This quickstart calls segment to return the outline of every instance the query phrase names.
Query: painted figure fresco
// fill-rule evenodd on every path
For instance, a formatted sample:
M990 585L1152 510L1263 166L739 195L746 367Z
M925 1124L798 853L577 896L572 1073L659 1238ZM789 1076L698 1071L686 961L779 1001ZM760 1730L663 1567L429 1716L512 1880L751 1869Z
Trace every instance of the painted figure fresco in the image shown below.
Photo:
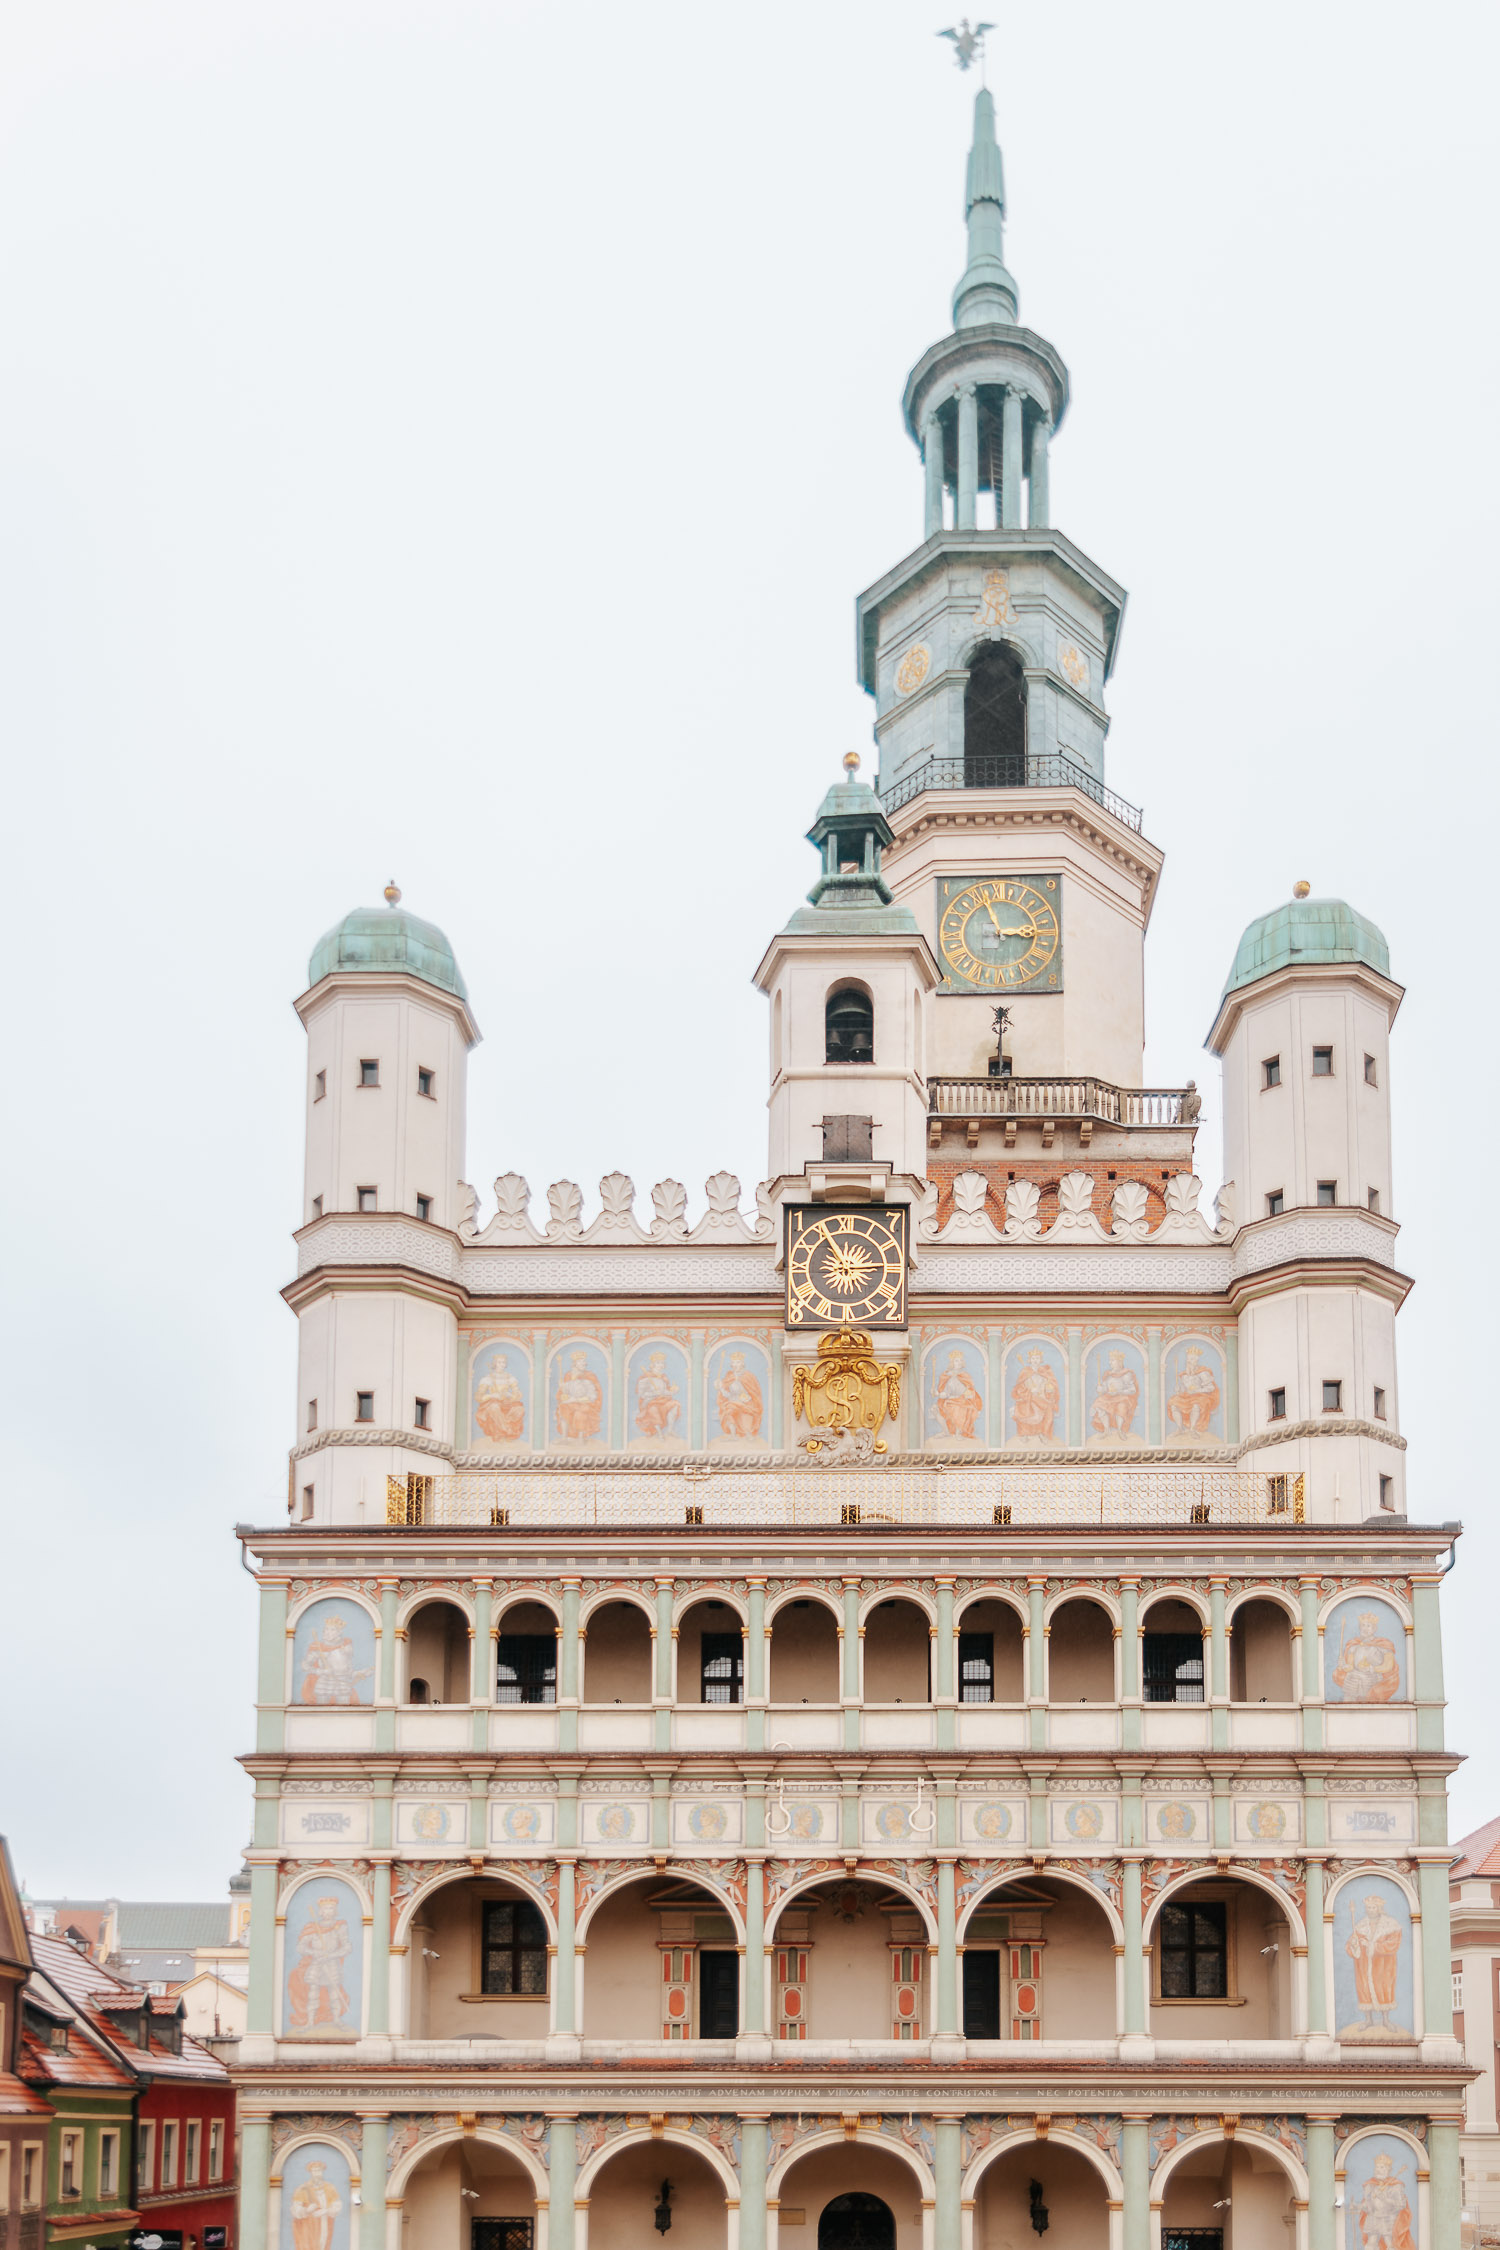
M551 1372L551 1401L553 1428L557 1440L565 1445L580 1446L604 1442L604 1407L607 1372L603 1355L598 1346L584 1343L566 1347L554 1357Z
M333 2145L313 2144L296 2149L286 2162L282 2179L283 2250L344 2250L347 2243L350 2181L347 2157Z
M678 1346L655 1344L641 1348L631 1356L627 1376L627 1393L631 1402L631 1439L651 1446L686 1442L689 1434L687 1410L688 1382L685 1356Z
M1408 2040L1414 2036L1413 2007L1412 1927L1409 1903L1398 1884L1391 1877L1357 1876L1337 1893L1335 1904L1335 1986L1340 2042L1370 2045Z
M493 1344L476 1353L474 1360L473 1416L478 1435L495 1443L509 1445L522 1443L526 1436L528 1363L525 1354L512 1344Z
M1349 2147L1345 2192L1349 2250L1417 2250L1416 2161L1411 2148L1391 2135L1363 2136Z
M763 1436L764 1398L767 1379L765 1355L753 1346L721 1347L709 1360L709 1391L711 1403L711 1422L720 1438L733 1441L753 1440Z
M1400 1617L1391 1606L1375 1597L1357 1596L1341 1604L1328 1616L1324 1638L1327 1699L1348 1703L1381 1704L1405 1697L1405 1631Z
M373 1621L360 1604L330 1599L311 1604L299 1617L293 1639L293 1698L301 1704L322 1707L369 1705L372 1700L375 1662Z
M1013 1349L1007 1365L1007 1442L1032 1447L1059 1445L1065 1441L1057 1429L1065 1390L1061 1356L1054 1344L1036 1339Z
M929 1354L927 1366L927 1431L930 1438L966 1444L984 1443L985 1375L984 1359L977 1345L959 1338L940 1345Z
M1140 1426L1141 1401L1145 1385L1144 1361L1139 1350L1131 1344L1111 1342L1094 1346L1089 1355L1086 1374L1086 1434L1090 1444L1143 1445L1144 1433Z
M1173 1345L1167 1356L1165 1374L1167 1442L1223 1440L1222 1413L1223 1378L1221 1357L1211 1345L1198 1342Z
M357 1896L346 1882L333 1878L305 1883L293 1896L286 1920L284 2022L289 2033L335 2032L358 2033L362 1961L362 1913Z

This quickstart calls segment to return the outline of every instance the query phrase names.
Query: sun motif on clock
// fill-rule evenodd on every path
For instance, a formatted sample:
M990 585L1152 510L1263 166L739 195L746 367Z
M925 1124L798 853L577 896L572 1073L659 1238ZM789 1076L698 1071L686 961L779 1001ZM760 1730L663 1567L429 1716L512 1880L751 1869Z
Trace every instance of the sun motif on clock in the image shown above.
M786 1256L786 1322L789 1327L819 1329L904 1327L906 1323L907 1213L903 1206L883 1210L791 1206L787 1213Z
M938 945L945 971L942 992L1060 991L1061 987L1061 880L1057 874L941 878L937 887Z

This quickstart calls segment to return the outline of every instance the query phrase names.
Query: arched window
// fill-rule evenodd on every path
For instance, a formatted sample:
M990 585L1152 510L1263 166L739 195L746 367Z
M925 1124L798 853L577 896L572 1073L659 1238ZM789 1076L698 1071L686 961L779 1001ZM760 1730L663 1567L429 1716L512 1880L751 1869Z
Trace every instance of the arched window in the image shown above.
M817 2250L895 2250L896 2236L894 2214L882 2198L860 2191L853 2191L838 2196L825 2206L819 2218Z
M830 993L825 1010L825 1059L829 1064L873 1063L873 1005L869 995L858 987L842 986Z
M1013 648L994 641L977 653L971 665L965 695L964 744L964 782L966 787L1022 787L1026 781L1026 689L1021 664Z

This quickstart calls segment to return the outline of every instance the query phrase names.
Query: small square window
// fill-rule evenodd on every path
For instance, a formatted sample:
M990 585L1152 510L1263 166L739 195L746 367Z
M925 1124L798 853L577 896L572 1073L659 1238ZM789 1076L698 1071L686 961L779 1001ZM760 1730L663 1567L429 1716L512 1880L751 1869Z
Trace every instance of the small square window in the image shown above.
M1364 1080L1368 1084L1373 1086L1378 1084L1377 1060L1374 1055L1366 1053L1363 1059Z
M315 1431L318 1427L318 1402L315 1398L308 1401L306 1429L310 1433Z
M361 1212L374 1212L377 1208L377 1188L372 1185L362 1185L357 1188L357 1209Z
M374 1394L367 1391L361 1391L356 1394L356 1420L362 1422L374 1422Z
M315 1074L314 1087L314 1101L320 1101L326 1097L326 1069L321 1069Z
M360 1063L360 1078L359 1082L361 1087L379 1087L379 1059L362 1059Z
M312 1198L312 1216L315 1220L323 1217L324 1199L321 1194Z
M1325 1380L1322 1384L1322 1409L1325 1413L1342 1411L1342 1382Z
M1367 1204L1369 1211L1376 1215L1380 1215L1380 1194L1378 1189L1371 1187L1367 1193Z
M416 1214L419 1220L430 1221L432 1213L432 1199L430 1195L420 1194L416 1198Z
M1375 1386L1373 1392L1373 1417L1382 1420L1386 1419L1386 1394L1383 1387Z
M1321 1180L1317 1182L1316 1195L1317 1204L1322 1207L1331 1207L1337 1204L1337 1181Z
M414 1426L420 1430L430 1429L430 1400L417 1398L414 1403Z
M1382 1474L1379 1477L1379 1505L1382 1510L1393 1510L1395 1505L1394 1480L1390 1475Z
M314 1515L314 1486L309 1484L302 1487L301 1504L301 1520L305 1522L312 1520Z
M1276 1190L1268 1193L1266 1199L1267 1216L1277 1216L1282 1214L1284 1210L1284 1191Z
M1331 1046L1315 1046L1312 1051L1312 1075L1324 1077L1333 1075L1333 1057L1334 1051Z
M1286 1387L1274 1387L1269 1392L1269 1418L1273 1420L1286 1418Z
M1263 1087L1267 1089L1278 1086L1281 1082L1281 1063L1279 1055L1263 1059Z
M435 1073L431 1068L419 1067L417 1074L417 1090L420 1097L435 1098Z

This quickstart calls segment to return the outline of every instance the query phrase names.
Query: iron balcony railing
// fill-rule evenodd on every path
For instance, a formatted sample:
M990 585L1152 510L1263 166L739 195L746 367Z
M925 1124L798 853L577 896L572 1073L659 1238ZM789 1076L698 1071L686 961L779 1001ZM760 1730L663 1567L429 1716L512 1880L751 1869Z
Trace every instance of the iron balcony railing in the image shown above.
M851 1471L771 1464L763 1469L713 1468L698 1460L670 1470L593 1471L544 1468L484 1474L388 1476L387 1523L401 1526L545 1531L693 1527L732 1533L751 1527L966 1529L1118 1526L1186 1529L1204 1525L1300 1524L1306 1519L1303 1476L1181 1466L1038 1469L971 1463L885 1467Z
M928 1078L929 1117L952 1119L990 1118L1089 1119L1121 1126L1174 1126L1197 1121L1200 1098L1194 1089L1126 1088L1090 1077L1000 1077Z
M1007 789L1074 786L1136 833L1142 829L1143 812L1109 789L1088 770L1062 753L958 758L930 757L880 790L881 802L889 813L927 790L975 788Z

